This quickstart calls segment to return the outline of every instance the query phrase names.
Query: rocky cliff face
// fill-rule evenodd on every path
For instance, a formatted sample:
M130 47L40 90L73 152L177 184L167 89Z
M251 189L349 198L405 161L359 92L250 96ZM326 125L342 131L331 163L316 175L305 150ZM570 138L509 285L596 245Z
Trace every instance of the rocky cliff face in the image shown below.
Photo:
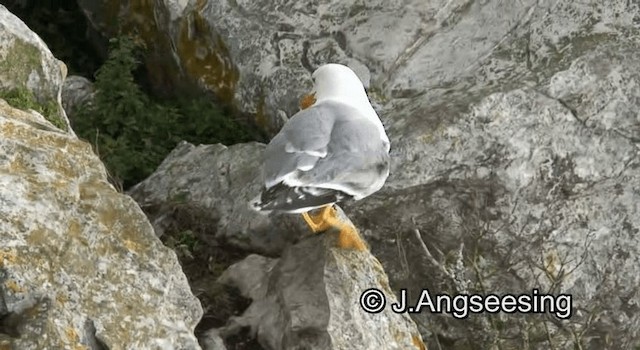
M65 123L56 125L49 119L55 115L44 116L35 111L16 108L0 98L0 349L200 349L193 331L202 314L201 305L193 295L173 251L163 246L154 234L152 227L139 207L129 196L117 192L108 182L104 167L87 142L79 140L70 129L60 105L60 92L66 72L64 65L55 59L42 41L17 18L0 5L0 86L3 94L17 87L36 96L39 106L53 101Z
M158 82L166 83L186 78L240 109L255 114L257 122L273 133L297 108L297 100L311 85L309 75L318 64L333 61L349 64L362 78L391 138L393 167L388 183L381 193L343 208L367 239L388 275L390 287L398 294L402 288L414 299L425 287L438 294L523 294L536 289L547 293L573 295L571 318L562 320L551 314L474 314L461 321L448 313L411 313L425 342L435 349L630 349L640 345L639 279L640 188L639 45L640 7L631 1L585 2L530 0L364 2L352 1L292 1L266 2L81 0L83 8L98 30L114 33L110 20L121 14L125 27L139 33L154 51ZM348 282L343 264L354 262L364 265L353 267L354 289L372 283L383 289L384 281L361 280L372 268L370 257L338 258L338 253L320 248L323 237L307 237L298 217L258 217L244 205L259 188L258 164L263 145L248 144L231 147L179 145L153 175L130 192L142 207L158 209L149 215L159 235L172 224L166 219L178 204L197 221L209 223L202 238L279 259L248 260L230 270L222 281L238 287L254 304L233 323L208 333L214 343L246 326L265 348L315 343L328 347L341 331L327 314L343 317L330 301L337 300L336 281ZM324 292L305 294L319 303L317 322L297 318L287 282L307 272L326 277L308 280ZM389 315L350 333L376 346L391 339L387 330L402 329L413 335L405 317ZM270 287L251 291L246 281L263 280ZM249 266L253 274L241 274L238 266ZM341 302L356 303L352 294ZM300 330L310 330L307 337L299 337ZM298 266L291 261L301 261L311 266ZM262 317L267 312L276 313L277 317ZM390 321L395 327L380 329Z
M444 293L530 293L533 289L573 295L573 314L569 320L532 314L479 314L460 321L447 314L420 313L411 315L432 347L454 349L479 348L573 349L632 348L640 344L638 301L639 194L638 155L640 141L638 55L640 10L634 2L618 0L606 2L490 1L369 2L200 2L194 7L171 2L156 3L154 9L174 22L155 21L155 31L170 33L176 42L186 38L210 41L209 48L224 47L225 64L216 67L234 72L233 101L276 131L283 115L295 113L298 98L310 87L309 73L320 63L335 61L351 65L363 79L391 137L393 170L385 189L374 197L343 208L365 235L385 268L396 291L406 287L414 297L424 287ZM254 217L236 204L258 184L243 176L237 190L220 192L235 175L252 171L261 145L245 145L242 154L251 154L249 162L232 156L225 167L215 167L221 158L192 163L196 173L208 174L211 181L200 181L185 173L150 178L138 189L158 187L150 193L176 193L186 188L194 198L205 198L201 191L219 194L214 201L200 202L221 216L219 235L261 252L266 248L256 231L289 225L287 219ZM171 159L178 165L197 155L191 150ZM174 50L178 65L194 61ZM175 35L188 22L186 37Z

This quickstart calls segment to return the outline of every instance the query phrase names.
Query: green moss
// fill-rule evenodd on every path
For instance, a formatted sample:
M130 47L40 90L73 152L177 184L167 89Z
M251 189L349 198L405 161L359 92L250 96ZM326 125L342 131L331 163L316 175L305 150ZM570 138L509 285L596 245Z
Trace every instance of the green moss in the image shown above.
M18 88L4 91L0 91L0 98L4 99L9 104L15 108L26 110L31 109L36 111L41 114L56 127L62 130L67 130L66 124L61 117L58 105L55 100L50 100L44 103L39 103L32 92L25 87Z
M188 202L190 195L191 194L187 191L182 191L173 195L169 201L170 202L176 204L183 204Z
M21 82L26 83L30 75L34 69L41 73L42 73L41 62L41 55L39 49L18 39L16 39L10 49L6 49L7 55L3 60L0 60L0 74L4 81L11 81L16 83Z
M13 43L12 48L7 50L7 56L2 60L0 60L0 76L3 81L11 82L14 87L0 91L0 97L16 108L25 110L30 109L37 111L41 114L56 127L62 130L66 130L66 124L61 117L60 111L57 102L51 98L39 101L33 92L27 88L26 83L33 72L43 75L41 64L42 57L38 48L26 42L16 39Z

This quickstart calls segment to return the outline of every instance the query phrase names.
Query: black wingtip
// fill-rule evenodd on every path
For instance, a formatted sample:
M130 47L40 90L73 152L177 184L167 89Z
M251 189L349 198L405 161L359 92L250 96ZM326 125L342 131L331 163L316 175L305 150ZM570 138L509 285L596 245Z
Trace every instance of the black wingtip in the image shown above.
M303 212L341 201L352 197L341 191L331 189L312 187L291 187L280 183L270 188L263 190L260 196L249 203L254 210L262 212L281 212L290 213Z

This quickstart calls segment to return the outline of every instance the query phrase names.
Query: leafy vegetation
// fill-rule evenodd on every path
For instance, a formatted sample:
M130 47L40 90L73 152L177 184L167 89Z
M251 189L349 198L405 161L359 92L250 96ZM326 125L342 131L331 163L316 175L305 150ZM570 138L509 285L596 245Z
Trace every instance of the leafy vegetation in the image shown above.
M42 115L53 124L53 125L62 130L66 130L67 128L66 124L61 118L57 103L53 100L51 100L46 103L39 103L33 93L25 87L20 87L13 89L0 92L0 98L4 99L7 103L15 108L26 110L31 109L36 111Z
M142 49L133 38L124 36L110 40L110 48L107 60L97 71L95 84L96 94L92 102L81 107L73 117L73 127L78 135L92 143L96 152L102 159L109 170L116 185L126 188L142 180L150 174L181 139L194 143L217 143L230 144L252 140L252 136L245 125L235 120L206 96L159 101L147 95L135 81L134 72L140 63L138 57Z

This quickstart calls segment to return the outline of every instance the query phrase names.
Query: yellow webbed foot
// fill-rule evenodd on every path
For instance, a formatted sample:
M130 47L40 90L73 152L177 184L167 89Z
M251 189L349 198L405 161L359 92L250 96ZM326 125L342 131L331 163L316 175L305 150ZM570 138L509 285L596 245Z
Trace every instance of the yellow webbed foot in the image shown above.
M303 213L302 216L305 221L312 231L314 233L322 232L327 230L333 227L332 222L335 221L336 213L336 209L331 205L323 207L321 211L317 215L312 215L307 212Z
M303 218L312 231L315 233L326 231L332 228L339 229L337 243L337 247L345 249L353 249L359 251L367 251L368 247L364 240L363 240L355 227L340 220L337 215L337 210L331 205L322 208L318 214L312 215L307 212L302 214Z

